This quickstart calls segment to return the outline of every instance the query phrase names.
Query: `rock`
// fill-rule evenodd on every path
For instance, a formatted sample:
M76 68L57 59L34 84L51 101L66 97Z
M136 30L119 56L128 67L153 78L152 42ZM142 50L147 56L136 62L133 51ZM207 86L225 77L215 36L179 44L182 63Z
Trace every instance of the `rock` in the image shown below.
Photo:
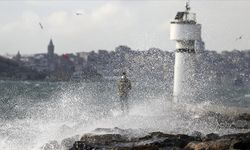
M115 128L110 129L112 128L97 128L92 132L97 133L103 133L101 134L105 133L114 134L114 133L117 134L126 135L131 134L134 132L129 129L124 130L126 129L120 129L122 128L115 127Z
M191 133L191 136L196 137L200 137L204 136L201 132L197 131L195 131Z
M78 140L79 140L79 137L81 136L77 135L72 137L64 139L63 139L61 143L62 149L66 149L64 150L68 149L67 150L72 147L73 144Z
M45 145L41 147L41 150L60 150L60 146L58 142L56 141L51 141L45 144Z
M184 147L184 150L199 150L197 149L201 147L199 144L202 142L194 141L189 143ZM207 147L207 145L203 144L202 148L203 147Z
M175 137L175 135L167 134L160 132L152 132L150 135L153 137L159 137L157 138L168 137Z
M76 142L73 147L92 148L102 148L129 149L156 149L160 148L177 149L181 149L185 147L189 142L196 140L196 137L194 137L182 134L174 135L169 134L165 134L161 132L154 132L142 137L134 138L128 138L125 136L118 134L101 134L97 135L93 134L87 134L83 135L80 141Z
M238 149L242 149L240 150L246 149L244 150L250 149L250 132L248 133L240 133L236 134L226 135L219 137L216 135L210 135L208 136L216 139L212 139L209 141L204 141L202 142L194 141L187 144L184 149L187 150L219 150Z
M187 150L228 150L230 148L231 140L229 139L220 139L215 141L199 142L192 142L186 145L184 149Z
M82 141L86 143L87 144L98 144L109 145L115 142L115 143L118 142L126 142L128 139L127 138L122 136L119 134L102 134L98 135L90 134L85 134L85 135L81 137L80 141Z
M228 150L230 148L231 140L229 139L220 139L213 141L209 141L207 142L209 146L207 149L214 150Z
M237 116L239 117L235 117L239 120L241 120L250 121L250 114L244 113L239 115Z
M179 134L175 135L171 134L167 134L160 132L153 132L145 136L134 138L129 138L125 135L117 134L112 134L110 132L106 134L86 134L81 137L80 141L76 141L73 146L70 150L78 150L105 149L124 150L128 150L132 149L139 150L153 150L158 149L179 150L183 149L188 150L216 150L239 149L250 149L250 133L242 133L220 136L214 133L208 134L204 137L194 136L190 136L183 134ZM105 131L109 131L107 128ZM120 131L121 129L115 129ZM103 129L98 129L99 131Z
M76 141L73 145L73 147L68 150L92 150L95 148L90 146L91 145L88 145L81 141Z
M240 133L225 135L224 135L219 138L228 139L248 139L250 136L250 132L246 132L248 133Z
M231 148L234 149L239 149L244 150L242 149L247 150L248 149L249 150L250 148L250 138L246 139L240 139L233 142L233 144L231 144Z
M112 150L156 150L160 149L156 146L152 145L139 145L141 146L127 147L115 148Z
M153 138L174 138L175 136L176 135L166 134L165 134L161 132L154 132L150 133L150 134L143 137L138 138L137 140L140 141L145 140L149 140Z
M214 133L209 133L211 134L207 134L204 138L203 136L202 141L208 141L215 140L219 139L219 135Z

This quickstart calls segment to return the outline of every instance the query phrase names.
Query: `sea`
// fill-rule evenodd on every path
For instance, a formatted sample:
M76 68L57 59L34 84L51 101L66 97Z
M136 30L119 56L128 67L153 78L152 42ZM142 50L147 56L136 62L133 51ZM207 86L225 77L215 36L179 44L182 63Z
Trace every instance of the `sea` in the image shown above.
M50 141L56 140L60 143L65 138L77 135L81 135L91 132L97 128L116 128L132 130L131 136L141 136L150 132L159 131L166 133L175 134L179 133L184 134L192 134L199 131L201 134L215 133L222 135L232 133L245 132L244 129L222 128L218 126L218 123L212 121L202 122L193 121L203 113L209 111L224 113L249 112L250 108L250 87L213 87L213 90L206 90L204 98L191 102L187 101L177 102L172 102L172 89L166 82L156 82L152 83L144 82L132 82L132 88L129 99L129 114L124 114L121 112L116 81L84 82L46 82L24 81L0 81L0 150L40 150L42 146Z

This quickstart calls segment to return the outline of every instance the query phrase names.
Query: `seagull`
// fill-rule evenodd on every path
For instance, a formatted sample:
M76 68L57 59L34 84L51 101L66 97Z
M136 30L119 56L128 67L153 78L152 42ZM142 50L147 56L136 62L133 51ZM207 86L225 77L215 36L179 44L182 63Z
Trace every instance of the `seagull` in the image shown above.
M243 37L243 35L242 35L238 37L237 36L236 41L238 40L241 40Z
M82 13L75 13L77 16L82 15Z
M40 21L39 24L39 25L42 30L44 29L42 24L41 23Z

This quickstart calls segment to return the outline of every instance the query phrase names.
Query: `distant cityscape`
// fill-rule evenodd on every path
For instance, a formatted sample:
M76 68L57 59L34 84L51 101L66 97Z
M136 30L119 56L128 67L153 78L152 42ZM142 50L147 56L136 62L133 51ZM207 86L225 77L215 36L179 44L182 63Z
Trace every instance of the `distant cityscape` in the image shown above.
M46 53L41 53L28 56L22 56L22 52L18 51L15 57L7 58L0 55L0 80L31 80L54 81L86 80L97 81L105 79L115 80L116 78L120 76L121 72L126 71L132 80L152 82L157 81L165 81L171 85L173 81L174 67L174 52L164 51L157 48L152 48L143 51L133 50L130 47L121 45L117 47L112 51L102 50L87 52L79 52L75 54L71 53L61 55L55 54L55 48L52 38L49 42ZM224 51L220 53L215 51L207 50L202 52L197 53L197 68L200 79L216 84L235 85L250 85L250 50L242 50Z

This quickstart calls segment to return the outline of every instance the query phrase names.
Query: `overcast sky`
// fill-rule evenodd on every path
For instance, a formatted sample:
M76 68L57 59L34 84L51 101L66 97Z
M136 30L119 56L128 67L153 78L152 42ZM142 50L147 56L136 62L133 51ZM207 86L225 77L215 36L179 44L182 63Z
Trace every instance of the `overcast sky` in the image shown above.
M23 54L28 54L46 52L50 38L53 39L55 46L55 52L60 54L63 53L95 50L102 49L112 50L119 45L126 45L136 50L138 49L143 50L155 47L165 50L173 50L175 46L174 42L169 40L169 23L175 16L177 11L184 11L185 0L122 0L118 1L104 0L73 0L69 1L63 0L35 0L31 1L19 0L0 0L0 54L7 54L5 53L16 54L18 50ZM197 13L197 21L202 24L202 37L206 44L207 49L220 51L224 50L243 49L250 49L250 21L249 17L250 11L250 1L246 0L193 0L191 3L191 10ZM38 23L41 22L44 28L42 31ZM242 35L244 37L240 40L235 39ZM76 15L77 12L83 15Z

